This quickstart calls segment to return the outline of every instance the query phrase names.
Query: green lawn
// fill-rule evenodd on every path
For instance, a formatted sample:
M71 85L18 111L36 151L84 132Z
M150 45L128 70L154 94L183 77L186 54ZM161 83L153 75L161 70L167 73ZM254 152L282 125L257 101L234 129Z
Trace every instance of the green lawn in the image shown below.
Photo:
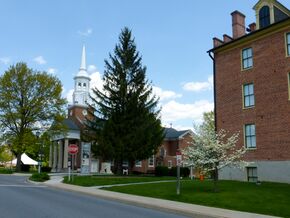
M74 176L74 181L72 182L68 182L68 178L66 175L63 182L68 184L72 184L76 185L89 187L90 186L100 186L104 185L121 184L134 183L143 182L147 182L165 180L175 180L175 178L173 177L164 177L144 176L135 176L137 177L131 176Z
M286 217L290 217L290 184L270 183L263 182L260 186L253 183L229 181L219 181L219 193L213 193L213 185L212 181L202 181L204 182L187 180L182 182L181 194L177 197L176 193L176 183L170 183L149 184L137 185L131 185L119 187L104 188L104 189L114 191L131 194L158 198L196 204L216 207L250 212L264 214Z

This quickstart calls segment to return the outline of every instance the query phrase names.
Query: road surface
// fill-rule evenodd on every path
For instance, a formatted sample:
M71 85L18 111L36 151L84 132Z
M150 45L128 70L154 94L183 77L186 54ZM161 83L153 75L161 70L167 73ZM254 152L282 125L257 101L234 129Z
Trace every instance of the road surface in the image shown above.
M82 218L115 218L182 218L183 216L163 212L129 205L109 200L105 200L95 197L72 192L64 191L51 188L44 185L37 185L26 182L27 177L23 176L7 175L0 175L0 218Z

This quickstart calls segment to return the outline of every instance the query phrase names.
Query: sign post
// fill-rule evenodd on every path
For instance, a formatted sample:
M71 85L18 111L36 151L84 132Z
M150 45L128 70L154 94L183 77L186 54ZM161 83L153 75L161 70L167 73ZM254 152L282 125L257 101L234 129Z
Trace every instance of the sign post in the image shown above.
M71 156L71 161L68 162L68 170L69 176L68 174L69 180L70 181L71 177L73 182L74 163L75 160L74 159L75 156L78 152L78 146L75 144L70 144L68 147L68 152ZM71 173L71 164L72 166L72 176Z
M180 193L180 169L182 158L181 152L179 151L176 152L176 156L177 172L177 181L176 192L178 196Z

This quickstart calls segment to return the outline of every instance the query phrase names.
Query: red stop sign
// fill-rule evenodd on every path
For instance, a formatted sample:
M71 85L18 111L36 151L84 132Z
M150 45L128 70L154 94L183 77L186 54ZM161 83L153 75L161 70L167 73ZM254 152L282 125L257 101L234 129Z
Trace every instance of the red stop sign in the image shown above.
M68 153L70 154L74 154L78 153L78 146L75 144L70 144L68 147Z

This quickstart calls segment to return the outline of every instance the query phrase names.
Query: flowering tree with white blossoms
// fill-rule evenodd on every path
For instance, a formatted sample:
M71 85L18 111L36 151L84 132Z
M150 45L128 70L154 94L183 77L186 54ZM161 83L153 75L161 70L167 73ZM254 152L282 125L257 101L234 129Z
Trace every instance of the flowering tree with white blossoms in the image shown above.
M239 134L235 133L229 136L225 130L221 130L215 133L214 122L214 117L213 112L209 112L204 114L204 122L199 126L195 128L195 133L193 143L182 151L184 158L184 164L187 166L192 166L197 169L203 174L210 173L213 175L214 181L214 188L217 192L218 171L222 168L229 165L239 167L243 167L246 163L241 160L246 151L245 146L237 147L237 142L239 138Z

